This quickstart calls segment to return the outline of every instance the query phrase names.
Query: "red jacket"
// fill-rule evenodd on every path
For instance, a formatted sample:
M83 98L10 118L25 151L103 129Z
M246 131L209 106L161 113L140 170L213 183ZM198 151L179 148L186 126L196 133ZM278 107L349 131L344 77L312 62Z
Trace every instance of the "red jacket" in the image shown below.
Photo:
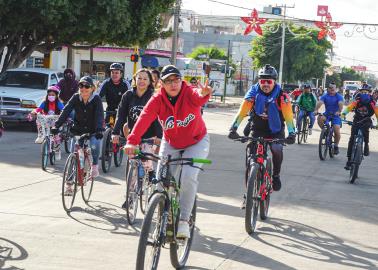
M194 89L184 81L182 83L181 91L174 107L168 99L165 89L163 88L149 100L138 119L131 133L128 137L128 143L134 145L139 145L142 136L154 120L158 117L159 121L162 126L164 139L173 147L177 149L182 149L195 144L201 140L207 133L206 127L201 115L201 106L205 104L209 99L210 95L203 97Z

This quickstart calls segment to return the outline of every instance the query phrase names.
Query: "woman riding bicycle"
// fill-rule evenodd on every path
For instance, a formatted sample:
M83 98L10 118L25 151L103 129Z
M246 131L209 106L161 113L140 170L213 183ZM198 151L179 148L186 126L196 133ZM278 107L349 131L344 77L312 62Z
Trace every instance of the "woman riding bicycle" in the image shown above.
M70 113L75 109L74 122L71 131L74 135L82 135L88 133L93 134L90 139L90 144L93 161L92 172L93 179L99 175L98 167L98 163L100 148L100 143L103 136L104 111L101 99L97 94L94 94L95 88L94 83L92 78L88 76L83 76L79 82L79 93L73 95L62 112L59 118L55 123L55 127L51 131L56 134L62 125L70 115Z
M343 119L349 112L354 111L353 126L352 124L351 134L348 145L347 156L348 160L345 166L345 170L350 170L351 166L351 160L352 150L354 139L358 132L358 129L361 127L364 138L364 155L367 156L369 155L369 130L372 124L371 118L374 113L378 121L378 108L375 106L376 104L371 94L372 89L370 85L364 83L360 88L355 100L346 107L342 113Z
M141 69L137 71L133 77L133 86L132 90L129 90L123 95L120 103L118 109L116 121L112 134L112 142L118 144L122 126L125 138L134 127L143 109L154 93L155 89L153 83L152 75L148 69ZM157 138L161 139L162 135L162 131L161 126L157 120L155 120L142 137L144 139ZM149 172L149 179L154 178L152 161L147 161L143 163L145 167ZM147 152L152 152L153 150L151 145L143 144L140 147ZM124 208L126 202L123 205Z
M164 67L161 73L161 90L153 96L144 108L130 135L129 136L125 150L128 155L133 156L137 147L141 140L142 136L156 118L158 118L163 128L163 136L159 154L163 156L170 155L174 158L179 156L181 151L183 151L182 157L192 158L190 157L207 158L209 151L209 138L206 127L201 115L201 106L209 100L211 91L206 82L205 86L200 85L198 89L193 88L183 81L180 71L174 65L169 65ZM189 222L188 223L195 199L198 185L198 177L199 169L188 166L184 166L182 170L182 178L180 197L180 220L177 233L177 237L184 238L190 238ZM201 166L199 163L195 166Z

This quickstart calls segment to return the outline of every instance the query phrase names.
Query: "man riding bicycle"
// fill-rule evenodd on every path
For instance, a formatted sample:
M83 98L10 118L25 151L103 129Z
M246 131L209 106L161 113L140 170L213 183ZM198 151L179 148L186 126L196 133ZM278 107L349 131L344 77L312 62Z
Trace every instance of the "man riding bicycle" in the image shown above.
M292 145L295 141L295 129L293 121L293 114L290 99L288 95L282 91L281 87L276 83L277 75L276 69L272 66L268 64L259 70L258 75L259 82L252 86L246 94L232 125L228 136L231 140L239 137L237 130L239 125L246 116L250 114L250 120L248 126L251 128L253 137L260 137L278 139L285 139L285 134L284 130L285 126L284 122L286 122L289 135L286 142ZM273 189L278 192L281 188L280 172L283 159L283 144L275 143L270 146L273 160ZM248 136L250 130L247 128L244 133Z
M110 67L111 74L110 78L105 80L100 87L99 93L100 97L106 96L105 97L107 105L106 111L114 111L117 109L123 95L127 90L131 89L129 82L122 77L123 73L123 68L122 64L118 63L113 63ZM107 114L105 120L107 124L109 122L110 114Z
M336 86L334 83L330 83L328 87L326 95L321 96L315 108L315 114L318 114L318 111L322 105L325 105L325 114L318 116L318 124L321 129L327 119L326 117L333 116L332 120L332 124L334 128L335 136L335 140L334 153L335 155L339 154L339 149L338 145L340 141L341 135L340 136L341 120L340 115L343 109L344 100L342 96L336 90Z
M312 133L312 129L315 121L315 117L314 112L317 101L315 97L312 93L310 84L304 84L300 87L303 89L303 94L299 96L298 103L300 110L298 118L298 122L297 124L301 123L303 117L309 116L310 120L308 134L311 135Z
M342 113L343 119L349 112L353 111L355 112L352 125L351 134L348 145L347 156L348 160L345 166L345 170L350 170L351 166L351 157L354 138L357 134L359 129L361 128L364 138L364 155L367 156L369 155L369 130L372 124L371 118L374 113L378 121L378 109L374 100L371 94L372 88L369 84L363 84L360 88L355 100L350 104L346 107Z

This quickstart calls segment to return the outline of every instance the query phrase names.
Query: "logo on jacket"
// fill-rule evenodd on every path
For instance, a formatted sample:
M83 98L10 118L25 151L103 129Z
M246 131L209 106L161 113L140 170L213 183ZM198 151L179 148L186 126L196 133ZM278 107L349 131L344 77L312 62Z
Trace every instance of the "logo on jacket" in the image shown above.
M176 120L177 126L178 127L185 127L189 125L189 123L195 119L195 115L194 114L190 114L183 120ZM165 130L174 128L174 118L173 116L169 116L166 120L164 124L162 120L161 123Z
M143 110L143 106L139 106L141 105L137 106L134 106L130 109L129 114L131 119L132 119L135 123Z

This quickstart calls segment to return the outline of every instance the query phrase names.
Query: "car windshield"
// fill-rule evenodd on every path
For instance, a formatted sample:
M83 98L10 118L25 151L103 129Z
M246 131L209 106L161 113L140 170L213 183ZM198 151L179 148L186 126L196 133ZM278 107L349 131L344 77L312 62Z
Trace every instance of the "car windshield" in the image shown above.
M38 89L47 89L48 79L48 74L34 72L24 71L7 71L0 75L0 86L15 87L27 88Z
M358 88L357 86L353 86L349 85L349 87L347 84L346 89L347 90L355 91L359 89Z

